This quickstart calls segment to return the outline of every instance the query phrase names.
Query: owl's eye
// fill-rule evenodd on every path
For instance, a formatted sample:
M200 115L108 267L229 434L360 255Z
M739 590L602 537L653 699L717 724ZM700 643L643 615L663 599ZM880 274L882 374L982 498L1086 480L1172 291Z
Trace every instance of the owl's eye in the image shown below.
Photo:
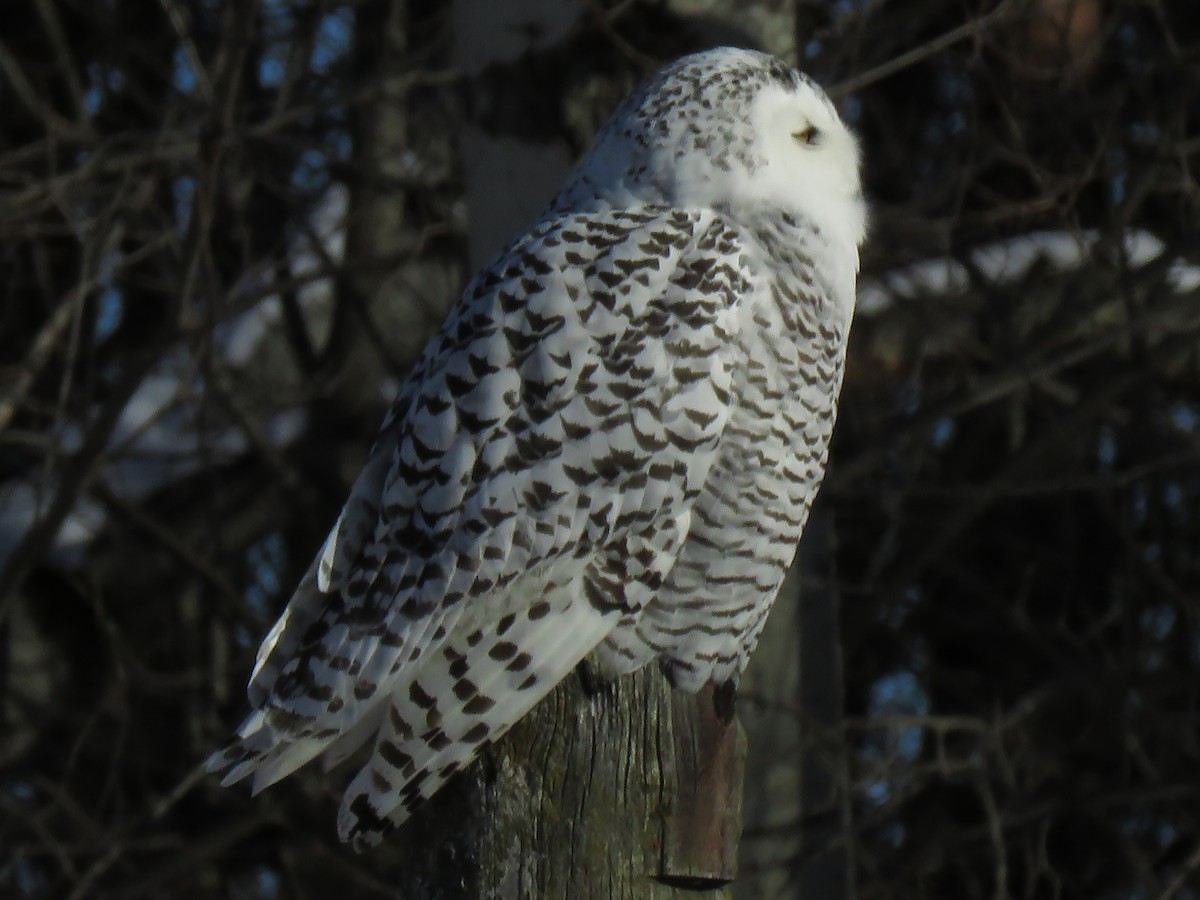
M820 130L815 126L810 124L803 129L792 133L792 137L798 142L810 146L814 146L819 142L821 135Z

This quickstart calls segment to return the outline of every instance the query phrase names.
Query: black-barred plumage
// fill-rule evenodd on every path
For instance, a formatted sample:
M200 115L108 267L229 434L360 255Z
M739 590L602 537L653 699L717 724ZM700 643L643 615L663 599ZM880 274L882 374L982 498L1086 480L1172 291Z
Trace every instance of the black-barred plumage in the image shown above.
M648 81L615 114L543 218L472 281L402 388L339 520L287 609L262 644L248 690L253 710L230 745L207 763L229 783L251 776L257 792L319 755L329 767L372 739L375 752L347 789L338 821L341 838L370 845L511 726L592 650L613 672L628 672L659 658L682 689L736 680L747 662L795 549L824 471L853 305L857 254L865 229L856 144L819 87L768 55L722 48L679 60Z

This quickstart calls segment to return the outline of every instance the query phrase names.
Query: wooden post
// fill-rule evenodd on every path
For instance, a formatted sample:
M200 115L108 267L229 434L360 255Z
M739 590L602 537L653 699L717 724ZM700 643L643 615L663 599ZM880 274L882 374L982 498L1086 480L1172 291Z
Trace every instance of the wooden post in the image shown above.
M745 736L736 720L724 721L715 711L711 689L694 696L673 690L655 667L587 691L578 675L571 676L466 773L440 793L390 840L403 847L411 897L482 898L570 897L574 900L662 900L666 898L727 898L735 874L740 825Z

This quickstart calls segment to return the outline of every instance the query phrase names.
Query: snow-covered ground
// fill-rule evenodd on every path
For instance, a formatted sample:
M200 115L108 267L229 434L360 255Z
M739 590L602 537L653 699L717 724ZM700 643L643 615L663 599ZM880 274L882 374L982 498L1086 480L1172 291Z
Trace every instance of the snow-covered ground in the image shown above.
M1101 239L1099 232L1088 230L1083 232L1041 231L974 248L968 255L970 265L984 277L995 283L1010 283L1023 279L1035 263L1042 262L1063 273L1089 265ZM876 277L864 278L859 286L856 313L860 315L876 315L891 307L895 301L925 296L959 293L968 289L971 281L967 266L953 258L938 258L914 263ZM1129 266L1137 269L1159 259L1165 251L1164 243L1146 230L1131 230L1126 236L1123 249ZM1176 259L1168 266L1167 280L1177 292L1186 292L1200 287L1200 267Z

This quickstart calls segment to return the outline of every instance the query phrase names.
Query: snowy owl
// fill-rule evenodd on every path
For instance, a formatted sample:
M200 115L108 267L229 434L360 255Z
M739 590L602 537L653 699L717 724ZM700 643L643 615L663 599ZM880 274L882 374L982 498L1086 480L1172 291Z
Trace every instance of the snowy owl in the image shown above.
M534 706L590 652L603 671L626 674L658 660L678 689L733 684L743 671L794 554L826 465L866 223L856 142L821 89L805 76L761 52L723 48L684 57L663 69L623 102L541 219L470 282L399 393L341 515L287 608L261 644L247 691L252 709L231 744L206 763L230 784L251 776L256 793L318 756L330 767L371 741L374 751L346 790L337 821L341 839L371 846Z

